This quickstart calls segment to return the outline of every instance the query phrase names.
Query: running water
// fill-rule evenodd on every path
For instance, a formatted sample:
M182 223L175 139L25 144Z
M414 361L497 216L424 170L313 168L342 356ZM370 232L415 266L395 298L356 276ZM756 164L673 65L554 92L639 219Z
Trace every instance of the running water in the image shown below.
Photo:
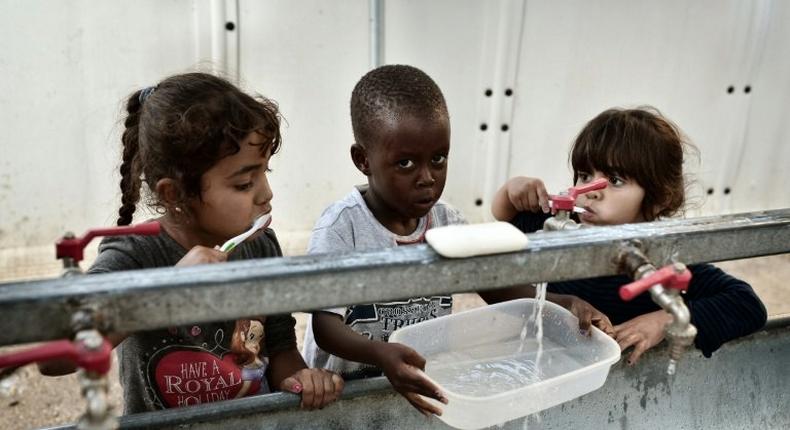
M530 321L532 321L536 329L537 353L535 359L535 367L539 372L540 361L543 350L542 340L543 332L543 308L545 303L546 295L547 283L543 282L543 283L536 284L536 304L533 308L529 318L525 318L522 330L520 335L521 343L517 352L520 354L523 350Z
M535 365L539 373L540 367L540 361L543 351L543 309L546 298L547 282L536 284L537 313L535 317L536 337L538 347L535 360Z

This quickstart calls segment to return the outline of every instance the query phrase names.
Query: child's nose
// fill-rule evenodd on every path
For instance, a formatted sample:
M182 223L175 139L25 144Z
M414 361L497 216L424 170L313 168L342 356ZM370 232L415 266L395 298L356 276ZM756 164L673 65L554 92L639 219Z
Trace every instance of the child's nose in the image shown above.
M602 190L594 190L581 195L588 199L593 200L597 200L601 198L602 196Z
M268 204L272 200L273 196L273 192L268 182L268 178L264 175L257 193L255 197L255 205L263 205Z
M417 185L421 187L426 187L431 186L435 184L436 180L429 167L424 168L420 169L418 178Z

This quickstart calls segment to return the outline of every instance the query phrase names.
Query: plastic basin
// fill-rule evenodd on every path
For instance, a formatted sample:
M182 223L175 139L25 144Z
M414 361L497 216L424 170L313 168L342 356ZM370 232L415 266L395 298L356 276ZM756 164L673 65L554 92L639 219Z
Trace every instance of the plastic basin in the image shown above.
M476 429L502 423L549 408L600 388L605 383L610 367L620 359L620 348L614 340L595 327L588 336L580 332L577 319L567 310L550 302L544 303L542 349L537 366L538 344L536 337L537 327L530 317L537 302L532 299L520 299L454 314L402 328L393 333L388 341L402 343L413 348L427 359L425 374L444 391L449 403L443 407L442 420L453 427L464 429Z

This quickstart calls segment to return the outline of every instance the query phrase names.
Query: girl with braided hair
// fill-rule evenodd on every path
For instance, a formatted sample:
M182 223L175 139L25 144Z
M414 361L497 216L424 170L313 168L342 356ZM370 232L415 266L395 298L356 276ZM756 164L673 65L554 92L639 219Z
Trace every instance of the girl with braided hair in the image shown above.
M281 147L280 116L275 102L261 96L252 97L222 78L202 73L189 73L168 77L155 86L136 91L127 101L120 185L122 196L117 225L130 225L143 190L148 205L156 210L163 231L157 236L122 236L105 238L100 245L99 254L89 273L98 273L159 267L222 263L226 261L281 256L282 252L274 232L267 228L236 247L231 254L219 250L217 246L248 229L256 218L271 211L272 192L267 177L270 157ZM240 334L238 321L222 321L115 336L113 340L118 347L121 381L124 388L125 413L205 403L268 391L268 387L302 394L302 407L309 409L322 407L338 398L344 383L338 375L322 369L308 369L296 347L294 326L296 321L289 315L275 315L253 319L255 331L249 328ZM234 345L234 337L240 337L245 349ZM255 378L249 377L249 363L254 363Z

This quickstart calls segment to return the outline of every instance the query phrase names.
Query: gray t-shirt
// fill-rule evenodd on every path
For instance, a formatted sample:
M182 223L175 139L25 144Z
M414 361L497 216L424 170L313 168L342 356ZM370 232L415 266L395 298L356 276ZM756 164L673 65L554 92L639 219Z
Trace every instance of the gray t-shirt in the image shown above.
M407 236L396 235L377 221L367 206L363 197L366 187L357 187L348 195L327 208L314 226L308 247L308 254L334 253L353 250L374 250L424 242L424 234L428 229L448 225L465 223L463 216L455 209L442 201L437 202L427 215L421 218L415 231ZM359 305L324 310L339 315L351 329L371 339L386 342L393 331L401 327L449 314L452 309L452 296L432 296L411 298L391 302ZM311 321L307 323L303 353L308 366L326 368L341 374L344 378L349 379L380 375L380 370L370 365L345 360L320 349L315 342Z
M296 348L294 325L295 321L290 314L237 320L195 324L130 334L118 347L120 381L124 390L124 413L128 414L172 407L191 405L269 392L266 376L268 357L273 353ZM88 273L97 273L173 266L188 252L163 230L159 236L124 236L103 238L99 248L99 255ZM228 260L239 260L282 256L281 250L273 231L267 229L264 234L237 247Z

